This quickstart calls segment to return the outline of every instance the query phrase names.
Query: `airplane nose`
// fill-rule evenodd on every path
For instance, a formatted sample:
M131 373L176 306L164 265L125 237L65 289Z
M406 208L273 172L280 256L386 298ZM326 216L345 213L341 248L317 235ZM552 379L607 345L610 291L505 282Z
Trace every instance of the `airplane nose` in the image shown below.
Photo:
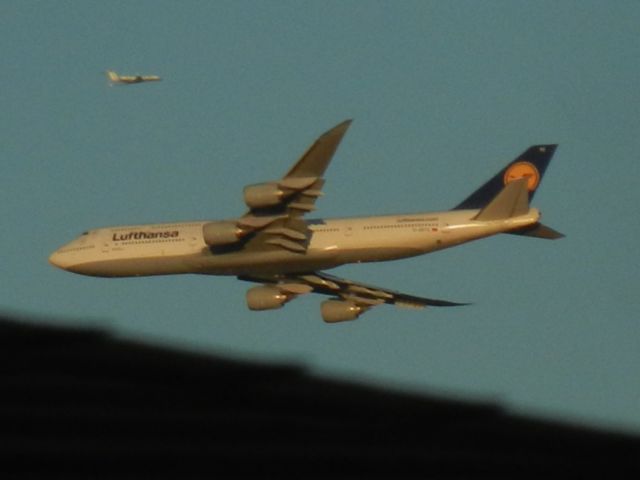
M57 251L55 251L49 256L48 260L50 264L54 266L59 268L64 269L63 265L63 261L61 257L61 254Z
M75 262L75 256L69 252L65 251L66 245L50 254L48 259L49 263L54 266L63 270L67 270L72 267Z
M89 232L81 234L81 236L62 246L50 254L48 260L51 265L66 271L70 271L76 273L84 273L79 269L84 264L91 261L91 254L95 245L88 240Z

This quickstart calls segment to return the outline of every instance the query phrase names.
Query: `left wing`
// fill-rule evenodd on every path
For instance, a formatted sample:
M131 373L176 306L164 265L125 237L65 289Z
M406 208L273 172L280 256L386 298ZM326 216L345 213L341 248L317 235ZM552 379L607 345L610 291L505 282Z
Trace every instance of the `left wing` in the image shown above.
M429 306L445 307L468 305L464 303L458 303L409 295L398 292L337 277L321 272L267 276L242 276L237 278L242 280L260 283L265 285L250 289L247 294L247 301L250 309L255 310L278 308L299 295L312 292L335 297L322 303L321 311L324 321L331 323L355 319L372 307L385 303L407 308L423 308Z
M311 233L303 219L305 214L315 209L315 202L322 194L321 189L324 184L323 176L346 131L351 123L350 119L336 126L319 137L280 180L247 186L244 190L244 201L250 209L238 222L239 228L244 228L253 235L244 244L244 251L260 251L282 249L297 253L305 253L311 237Z

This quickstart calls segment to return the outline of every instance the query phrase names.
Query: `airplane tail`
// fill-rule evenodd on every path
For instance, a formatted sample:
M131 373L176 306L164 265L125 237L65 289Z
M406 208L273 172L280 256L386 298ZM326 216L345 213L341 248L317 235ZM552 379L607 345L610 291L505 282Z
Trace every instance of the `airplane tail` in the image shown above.
M541 182L547 167L558 145L536 145L529 148L463 201L453 210L474 209L481 209L474 219L487 221L504 219L526 214L529 210L529 204ZM508 233L546 239L563 239L564 235L538 222L533 225Z
M107 70L106 73L109 80L112 84L117 82L119 81L119 77L116 72L109 70Z
M536 145L529 148L510 163L498 173L452 210L478 209L482 209L509 183L520 178L527 177L528 202L531 201L542 180L544 173L558 145Z

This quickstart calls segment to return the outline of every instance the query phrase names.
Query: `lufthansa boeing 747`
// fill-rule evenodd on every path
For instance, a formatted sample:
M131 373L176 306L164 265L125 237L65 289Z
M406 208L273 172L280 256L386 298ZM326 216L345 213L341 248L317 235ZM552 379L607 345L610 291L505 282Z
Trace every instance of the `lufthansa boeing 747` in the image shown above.
M322 194L323 176L351 121L345 121L319 137L281 179L244 187L244 200L248 209L242 217L225 220L105 227L88 231L56 251L49 258L50 263L62 269L79 274L103 277L122 277L179 274L227 275L258 284L247 291L246 300L250 310L277 309L298 296L313 292L329 296L321 305L321 315L326 322L337 322L355 319L371 308L385 303L402 307L455 306L464 304L415 296L336 277L321 271L345 264L394 260L428 253L497 234L506 233L549 239L560 239L563 235L540 223L540 211L529 206L557 145L536 145L529 148L452 210L439 212L329 219L305 219L305 215L314 210L316 201Z

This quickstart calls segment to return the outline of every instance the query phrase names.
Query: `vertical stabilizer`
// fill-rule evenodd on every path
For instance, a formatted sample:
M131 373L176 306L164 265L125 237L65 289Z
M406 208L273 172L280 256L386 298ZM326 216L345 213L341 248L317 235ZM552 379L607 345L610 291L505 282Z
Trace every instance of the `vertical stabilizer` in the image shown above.
M120 80L118 74L113 71L109 70L107 70L106 73L109 80L111 84L117 83Z
M531 201L541 182L550 161L557 147L554 143L545 145L535 145L530 147L512 161L492 178L474 192L462 202L453 209L456 210L481 209L491 201L503 188L507 184L519 178L525 177L529 179L528 186L528 200Z

